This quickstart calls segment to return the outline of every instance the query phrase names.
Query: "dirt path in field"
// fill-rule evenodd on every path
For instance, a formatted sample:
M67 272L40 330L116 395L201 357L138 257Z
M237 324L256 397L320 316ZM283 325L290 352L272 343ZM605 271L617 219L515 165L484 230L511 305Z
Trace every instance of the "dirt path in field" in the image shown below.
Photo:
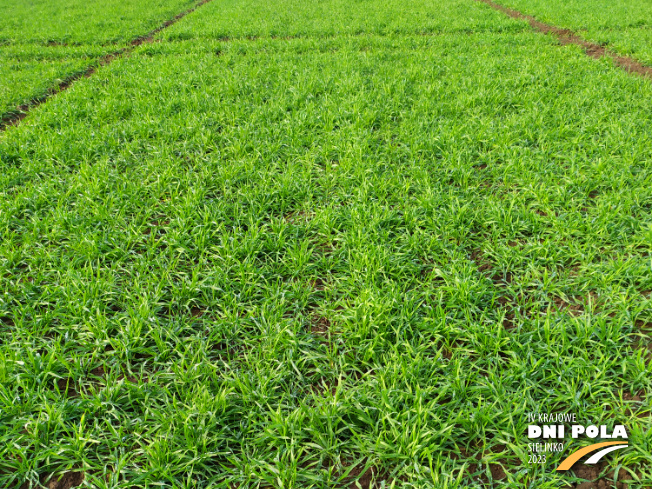
M598 59L605 57L610 58L619 67L630 73L634 73L648 78L652 78L652 67L647 66L632 58L616 54L607 50L604 46L585 40L571 30L561 28L540 22L532 16L524 14L516 10L505 7L490 0L475 0L486 4L497 10L502 12L511 17L516 19L525 20L536 30L546 34L552 34L556 36L562 45L573 44L582 47L587 55L593 58Z
M27 116L30 110L44 103L53 96L68 89L75 81L83 78L87 78L93 75L99 67L107 65L116 59L129 53L136 47L142 44L152 42L155 35L174 24L184 17L212 0L201 0L196 5L185 11L166 21L161 25L148 33L133 40L128 47L108 54L102 57L95 63L83 71L72 75L63 80L59 85L51 88L45 94L17 107L16 111L2 116L0 120L0 132L5 131L6 129L19 123Z

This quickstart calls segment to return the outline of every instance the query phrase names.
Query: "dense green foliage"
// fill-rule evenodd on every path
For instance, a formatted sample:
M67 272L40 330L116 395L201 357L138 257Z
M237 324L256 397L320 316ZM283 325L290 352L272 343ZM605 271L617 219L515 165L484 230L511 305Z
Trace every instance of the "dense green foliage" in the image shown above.
M586 29L594 28L617 29L651 26L652 21L652 4L643 1L633 0L575 0L567 1L555 0L551 1L535 0L502 0L499 4L518 8L530 12L537 12L537 18L544 21L548 21L560 27Z
M98 63L102 56L123 49L126 43L146 34L197 2L190 0L158 0L152 3L141 0L56 0L1 0L0 8L0 117L16 112L21 107L57 88L64 81Z
M652 66L652 3L638 0L537 0L501 0L499 3L519 10L524 13L535 16L538 20L575 31L590 41L606 45L619 53L633 56Z
M364 2L316 22L313 37L297 23L270 21L266 8L230 17L209 3L160 36L177 40L143 45L33 111L20 125L0 135L0 487L15 488L70 471L81 471L89 487L262 488L342 488L370 469L382 488L498 487L555 489L579 479L553 471L561 453L542 466L527 463L526 412L574 412L583 423L626 424L631 447L610 455L605 472L622 467L632 489L652 484L651 378L652 279L652 85L581 53L470 0L471 28L464 30L465 10L454 0L440 7L441 35L398 35L395 28L382 29L382 5L397 9L398 3ZM243 36L271 34L303 39L231 39ZM289 9L299 20L314 15ZM419 32L416 14L408 30Z
M0 115L14 111L20 105L27 102L31 99L46 93L74 74L84 71L101 56L107 54L108 48L99 46L59 47L47 47L30 44L19 44L0 47L0 72L2 76L0 80Z
M276 2L257 0L223 0L209 3L201 11L191 14L186 21L174 26L163 33L164 38L174 40L204 37L221 39L239 37L274 36L329 36L347 34L378 33L382 34L464 32L519 30L525 25L510 20L500 13L469 0L447 0L439 3L426 0L360 0L353 2L346 0L331 0L306 2L301 0L283 0Z
M338 487L352 466L372 465L398 487L451 487L491 473L485 464L465 471L475 461L503 463L511 486L557 487L564 478L549 471L526 470L525 411L573 411L596 423L617 419L630 425L632 449L613 458L633 469L650 462L649 418L638 420L625 409L648 410L650 404L623 401L623 393L650 391L649 366L637 351L638 322L650 322L651 154L650 86L539 35L492 35L376 38L154 45L107 68L46 105L2 141L2 258L3 290L2 397L3 483L12 486L30 474L81 467L96 487L127 487L173 481L176 487L201 487L230 481L254 488L262 481L281 487Z
M1 0L0 5L0 41L11 42L33 42L44 43L53 42L73 44L103 44L129 41L152 30L183 10L192 6L195 2L191 0L64 0Z

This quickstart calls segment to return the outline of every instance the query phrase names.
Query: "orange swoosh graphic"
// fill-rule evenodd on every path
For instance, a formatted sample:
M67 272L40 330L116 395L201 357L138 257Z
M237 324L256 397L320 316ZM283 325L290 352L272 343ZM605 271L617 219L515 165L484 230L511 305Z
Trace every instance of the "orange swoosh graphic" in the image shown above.
M621 441L615 442L606 442L594 444L587 447L581 449L575 452L568 457L557 467L556 471L566 470L570 469L574 464L576 462L585 455L598 449L604 447L614 445L626 445L629 443Z

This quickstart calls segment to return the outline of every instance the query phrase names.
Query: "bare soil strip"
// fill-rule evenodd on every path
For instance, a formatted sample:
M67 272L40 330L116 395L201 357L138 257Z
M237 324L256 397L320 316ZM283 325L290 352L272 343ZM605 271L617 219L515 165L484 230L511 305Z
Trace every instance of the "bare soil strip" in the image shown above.
M143 44L152 42L155 35L174 24L187 15L193 12L198 8L212 0L202 0L193 7L179 14L148 33L133 40L128 47L108 54L100 58L99 61L90 66L85 70L70 76L63 80L60 84L49 89L46 94L33 99L27 103L17 107L15 112L11 112L0 117L0 132L4 131L9 127L16 125L28 115L29 111L45 102L53 96L68 89L75 81L83 78L87 78L93 75L99 67L107 65L116 59L132 51L134 48Z
M44 103L50 98L58 93L66 90L77 80L84 77L87 78L94 74L98 67L103 66L108 64L116 58L124 54L128 49L127 48L108 54L100 58L98 62L90 66L84 71L74 74L64 79L59 85L51 87L44 95L34 98L28 102L17 107L14 112L3 115L0 121L0 132L5 131L8 127L16 125L26 117L30 110Z
M516 10L505 7L490 0L476 0L486 4L497 10L502 12L511 17L517 19L526 20L532 28L545 34L552 34L557 37L562 45L573 44L582 47L587 55L596 59L607 57L611 59L615 65L628 72L637 74L652 79L652 67L647 66L632 58L626 56L622 56L609 51L604 46L585 40L572 31L547 24L541 22L532 16L524 14Z

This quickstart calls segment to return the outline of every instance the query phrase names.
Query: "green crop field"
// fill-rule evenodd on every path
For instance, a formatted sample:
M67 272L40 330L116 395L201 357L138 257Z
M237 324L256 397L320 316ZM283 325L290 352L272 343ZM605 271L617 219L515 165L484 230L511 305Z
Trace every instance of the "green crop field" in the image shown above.
M0 4L0 40L10 43L55 43L75 45L80 44L107 44L128 41L156 28L162 23L181 11L194 5L193 0L156 0L147 2L140 0L3 0Z
M574 30L588 40L604 45L618 53L633 56L652 66L652 3L648 1L622 0L552 0L501 0L502 5L515 8L540 20L568 29Z
M595 488L650 489L652 478L652 81L624 72L607 59L595 60L475 0L261 1L214 0L31 110L19 124L0 132L0 488L138 488ZM84 3L71 0L29 3L0 0L0 33L22 24L21 37L0 47L0 106L4 111L54 87L58 82L193 6L189 1ZM582 425L626 426L629 445L596 464L561 473L554 468L574 450L605 439L564 440L565 451L548 453L545 463L530 460L527 413L575 413ZM630 25L626 12L643 2L630 0L593 25ZM509 0L511 6L538 17L536 0ZM578 1L565 7L567 18L583 18Z
M40 98L78 74L97 64L103 56L123 50L128 42L148 33L179 12L192 6L192 0L158 0L154 2L145 2L141 0L56 0L0 0L0 120L22 110L17 107L30 104L32 100Z
M224 0L211 3L201 10L190 15L187 20L165 31L162 37L169 40L177 40L203 38L226 39L263 36L284 37L325 37L347 34L426 34L458 32L462 33L515 31L522 27L519 23L509 21L501 14L469 0L448 0L436 3L429 0L361 0L352 2L345 0L304 1L298 0L281 0L277 2L266 2L259 0Z
M17 107L27 103L32 99L42 96L70 77L84 72L101 57L107 54L107 48L100 46L84 46L64 47L52 46L46 47L33 44L0 46L0 72L3 76L0 80L0 117L15 112Z

